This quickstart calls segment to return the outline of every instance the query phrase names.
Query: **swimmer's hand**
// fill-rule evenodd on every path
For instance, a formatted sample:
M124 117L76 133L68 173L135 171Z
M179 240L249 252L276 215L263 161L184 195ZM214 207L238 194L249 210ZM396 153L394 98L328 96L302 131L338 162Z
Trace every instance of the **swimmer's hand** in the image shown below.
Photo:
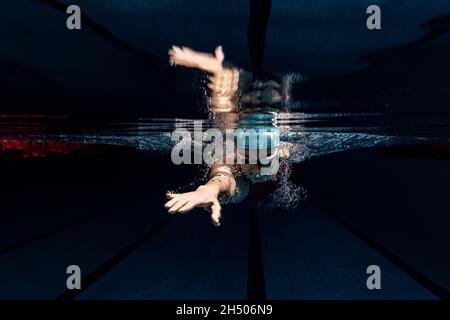
M179 194L171 193L167 193L167 198L170 200L165 204L165 208L169 210L167 211L172 214L177 213L184 213L188 212L197 207L201 207L209 209L211 213L211 218L214 225L220 226L221 208L218 198L219 193L217 189L210 185L205 185L200 187L196 191Z
M221 46L217 47L214 54L198 52L186 47L181 47L173 46L169 51L169 61L171 65L178 65L192 68L196 68L212 73L221 72L223 69L224 54Z

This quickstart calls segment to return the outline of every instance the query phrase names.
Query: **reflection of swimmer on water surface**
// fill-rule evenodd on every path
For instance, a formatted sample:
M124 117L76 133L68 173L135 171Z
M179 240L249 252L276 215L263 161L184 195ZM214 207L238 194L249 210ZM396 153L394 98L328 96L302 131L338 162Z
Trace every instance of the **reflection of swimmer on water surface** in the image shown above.
M209 82L208 86L211 90L210 101L210 107L212 111L219 112L254 112L279 111L280 108L287 99L287 93L281 79L273 75L266 74L258 77L247 71L233 67L224 65L224 54L221 46L217 47L214 54L198 52L186 47L181 48L174 46L169 51L171 65L179 65L192 68L200 69L209 73Z
M214 54L198 52L188 48L181 48L173 46L169 53L171 65L178 65L202 70L209 73L210 102L209 107L219 118L232 119L239 128L252 129L250 137L237 137L237 145L235 159L246 159L242 162L237 161L233 164L215 164L210 167L209 181L194 191L180 194L172 193L167 194L169 201L164 205L170 213L182 213L187 212L197 207L203 207L210 210L213 223L218 226L221 214L220 195L224 195L231 202L249 205L254 205L274 191L277 187L282 175L286 174L287 168L285 164L278 165L278 158L289 158L289 150L280 146L278 127L273 124L277 114L286 100L286 95L281 80L274 76L265 76L256 78L252 73L237 68L224 66L224 54L221 47L217 47ZM275 159L277 164L275 172L267 173ZM266 151L263 156L258 152L263 149Z

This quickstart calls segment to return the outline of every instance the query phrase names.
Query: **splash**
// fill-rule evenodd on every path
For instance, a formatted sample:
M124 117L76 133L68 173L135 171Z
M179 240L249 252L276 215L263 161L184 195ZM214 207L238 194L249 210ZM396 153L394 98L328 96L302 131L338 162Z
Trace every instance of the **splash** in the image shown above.
M280 180L278 183L278 188L266 199L262 203L261 208L265 211L273 211L274 209L278 211L288 211L297 208L301 202L307 198L307 190L303 187L295 184L290 180L290 176L292 172L292 164L284 160L283 161L284 165L287 166L286 173L282 175Z
M283 100L285 104L285 111L289 112L295 109L296 110L302 109L302 108L307 105L300 101L293 102L292 95L294 87L297 83L302 83L305 79L304 75L297 73L288 73L284 74L279 75L282 80L282 94Z

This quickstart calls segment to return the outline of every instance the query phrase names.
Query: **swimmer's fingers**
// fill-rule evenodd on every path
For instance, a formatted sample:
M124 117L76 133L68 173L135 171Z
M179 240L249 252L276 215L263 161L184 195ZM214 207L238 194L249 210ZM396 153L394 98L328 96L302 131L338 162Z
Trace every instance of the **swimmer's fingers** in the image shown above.
M172 48L168 50L170 51L168 52L170 57L174 59L176 59L176 57L181 55L182 54L182 50L178 47L176 46L172 46Z
M197 67L196 59L195 57L195 53L192 49L184 47L182 48L176 46L172 46L172 47L169 51L169 57L170 55L169 61L171 65L180 65L188 67Z
M220 226L221 211L221 207L218 201L216 201L212 204L211 209L211 215L212 223L216 226Z
M220 226L221 211L221 207L220 203L216 200L208 203L204 203L198 199L189 197L190 196L185 196L181 195L173 198L164 205L168 210L168 212L172 214L177 213L185 213L190 211L197 207L207 207L211 213L211 217L212 223L216 226Z
M171 54L173 55L170 55L169 60L170 65L175 66L173 65L178 65L185 66L189 67L190 65L187 60L181 57L175 53Z
M177 199L173 199L169 201L164 204L165 209L169 209L176 203Z
M215 55L219 62L222 63L224 60L225 56L223 51L222 46L218 46L215 50Z
M169 200L182 195L183 194L180 194L173 192L168 191L166 194L166 198L169 199Z
M170 49L168 53L169 53L169 62L171 66L173 66L177 64L177 57L175 51L172 49Z
M190 200L183 197L179 199L177 199L178 201L167 211L170 213L174 213L179 212L179 209L189 202L189 201Z
M164 206L166 209L170 209L171 208L180 200L181 200L181 197L175 197L173 198L167 202Z
M177 55L182 55L183 53L183 49L179 48L181 47L176 46L172 46L172 48L173 52Z

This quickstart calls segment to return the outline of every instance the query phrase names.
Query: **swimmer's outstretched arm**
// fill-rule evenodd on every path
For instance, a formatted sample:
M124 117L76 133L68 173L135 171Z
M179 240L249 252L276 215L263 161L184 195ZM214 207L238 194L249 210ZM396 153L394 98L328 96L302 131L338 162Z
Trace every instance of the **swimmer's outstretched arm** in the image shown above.
M218 199L220 193L226 193L232 196L235 194L236 188L236 181L230 167L217 165L212 168L210 179L206 184L201 186L194 191L180 194L171 193L167 193L167 198L170 200L164 205L170 214L187 212L197 207L203 207L209 209L211 212L211 218L214 225L220 226L221 206Z
M240 74L238 69L234 68L224 68L223 63L225 56L221 46L216 48L214 54L199 52L186 47L181 47L173 46L169 51L169 61L171 65L179 65L192 68L196 68L210 73L208 86L211 90L211 101L210 105L212 110L216 112L230 112L235 111L236 108L233 99L238 89L239 77Z
M187 47L181 47L173 46L169 51L169 61L171 65L179 65L191 68L196 68L213 74L224 70L223 63L225 57L221 46L216 48L214 54L199 52Z

